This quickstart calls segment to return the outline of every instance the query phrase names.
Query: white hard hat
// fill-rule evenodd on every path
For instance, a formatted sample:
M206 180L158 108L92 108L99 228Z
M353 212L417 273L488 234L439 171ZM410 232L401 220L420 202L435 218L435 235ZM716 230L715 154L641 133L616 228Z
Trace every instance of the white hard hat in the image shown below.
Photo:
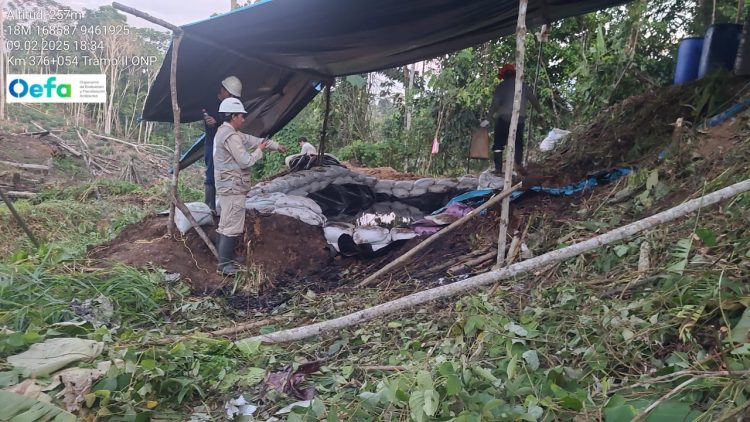
M247 113L242 103L238 98L230 98L224 99L221 103L219 107L219 113Z
M221 83L224 88L231 94L234 96L239 97L241 96L242 88L242 84L239 78L235 76L230 76L225 78Z

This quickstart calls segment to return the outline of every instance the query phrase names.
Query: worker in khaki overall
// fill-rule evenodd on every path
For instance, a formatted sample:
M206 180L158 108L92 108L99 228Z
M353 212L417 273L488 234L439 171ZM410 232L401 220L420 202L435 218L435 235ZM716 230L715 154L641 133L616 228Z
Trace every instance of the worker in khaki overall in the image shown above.
M221 275L234 275L238 270L234 262L234 251L238 238L244 233L246 196L251 187L251 166L263 157L263 150L268 149L283 152L287 151L284 147L274 142L238 132L245 119L246 112L240 100L235 98L227 98L220 103L219 110L223 123L218 129L214 139L214 147L213 154L215 183L220 211L220 221L217 231L219 235L218 251L219 255L217 270ZM248 149L254 149L251 154Z

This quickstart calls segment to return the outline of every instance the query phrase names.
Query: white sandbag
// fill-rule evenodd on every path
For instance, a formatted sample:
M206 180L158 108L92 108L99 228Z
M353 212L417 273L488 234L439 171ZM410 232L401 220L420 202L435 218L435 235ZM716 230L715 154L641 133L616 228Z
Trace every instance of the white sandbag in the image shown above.
M303 197L307 195L308 193L305 188L301 188L299 189L295 189L288 192L288 195L295 196Z
M541 151L551 151L557 145L564 142L570 135L572 133L569 131L557 128L553 128L541 142L539 147Z
M317 226L321 226L325 224L327 220L323 215L317 214L311 210L307 209L299 208L286 207L278 208L278 207L274 210L274 214L285 215L294 218L303 222L307 224ZM279 257L280 260L284 257Z
M435 179L433 178L421 178L423 179L419 179L414 182L414 187L426 188L430 186L435 184Z
M372 188L373 187L378 183L378 179L376 177L370 176L365 176L363 181L363 185L364 184Z
M406 240L411 239L418 236L414 230L410 228L392 228L390 231L390 236L393 241L402 240Z
M410 191L414 186L414 181L407 181L404 180L400 181L396 181L394 185L394 188L398 188L408 190Z
M435 185L442 186L444 186L451 189L456 187L458 183L456 180L450 179L438 179L435 183Z
M504 178L496 175L491 171L493 170L488 169L481 173L478 182L478 189L499 189L503 188L504 184Z
M281 208L288 207L308 209L311 210L317 214L322 214L322 210L318 204L314 201L308 198L300 196L289 195L285 195L276 201L275 206Z
M213 219L210 207L206 204L201 202L193 202L185 204L193 218L197 221L200 226L213 223ZM179 231L183 234L187 233L192 227L191 223L179 209L176 209L174 220Z
M436 184L428 187L427 188L427 192L432 193L444 193L448 192L452 188L445 185L440 184Z
M406 198L410 196L410 191L405 189L399 188L393 188L392 192L392 196L396 197L397 198Z
M394 188L395 182L391 180L380 180L374 185L373 189L375 192L382 193L391 193L393 188Z
M386 228L375 226L361 226L354 229L353 239L356 244L363 244L367 243L372 244L383 243L387 244L390 240L390 231Z
M410 196L413 197L414 197L426 194L427 192L427 188L423 187L417 187L415 186L410 192Z

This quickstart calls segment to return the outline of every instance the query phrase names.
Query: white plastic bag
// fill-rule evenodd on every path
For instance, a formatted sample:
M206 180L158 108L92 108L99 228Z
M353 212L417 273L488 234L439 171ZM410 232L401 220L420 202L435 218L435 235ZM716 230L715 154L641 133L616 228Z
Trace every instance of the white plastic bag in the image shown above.
M545 152L550 151L558 144L565 140L572 133L569 131L557 128L553 128L543 140L540 145L540 150Z

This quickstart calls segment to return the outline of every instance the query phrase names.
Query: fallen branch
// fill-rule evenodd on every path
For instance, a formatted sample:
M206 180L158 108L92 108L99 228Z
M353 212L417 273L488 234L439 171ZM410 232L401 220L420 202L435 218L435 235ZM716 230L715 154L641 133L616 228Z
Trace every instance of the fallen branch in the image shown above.
M0 191L0 197L5 203L9 209L11 213L16 220L19 225L29 238L35 247L39 249L39 242L25 223L21 216L18 213L12 203L5 194L1 188Z
M496 270L475 276L459 282L419 292L344 316L314 324L253 337L249 340L276 343L294 341L355 325L401 311L417 309L425 303L465 293L486 285L521 274L530 272L568 259L612 243L620 241L643 231L675 220L704 207L709 206L750 190L750 179L748 179L659 213L573 245L560 249Z
M682 383L673 389L665 395L654 402L650 405L643 411L636 416L632 421L635 422L640 422L644 420L652 410L653 411L657 407L663 403L676 395L680 392L686 387L690 384L698 380L700 378L691 378Z
M33 192L21 191L8 191L7 190L6 195L11 198L16 198L29 199L34 198L37 194Z
M402 265L417 254L439 239L445 236L471 219L485 209L510 196L512 192L520 188L522 184L519 183L515 185L495 196L463 217L448 226L419 244L400 257L374 273L357 285L358 288L366 287L375 284L378 278Z
M0 160L0 164L23 169L29 170L33 170L46 171L48 172L52 169L48 166L44 165L31 164L19 163L17 162Z
M638 383L611 388L608 392L610 395L618 391L643 387L659 383L670 382L678 378L689 376L696 378L709 378L713 377L742 378L746 377L750 375L750 370L732 371L725 371L727 370L717 371L689 370L683 370L657 377Z
M482 264L486 262L496 256L498 253L494 249L490 252L475 258L462 262L461 262L447 270L451 274L456 274L467 269L471 270L472 268Z
M171 148L162 145L150 144L141 144L141 145L130 142L116 138L108 136L96 134L91 131L91 135L92 135L100 139L111 141L132 147L138 152L143 154L140 148L151 148L160 149L165 152L171 152Z
M176 208L178 208L188 220L199 236L204 242L215 257L218 259L218 253L214 245L192 215L189 209L185 205L185 204L176 197L173 192L171 192L172 202ZM174 218L171 215L170 218Z
M37 123L33 121L30 122L38 128L43 131L48 132L49 136L54 139L56 144L67 151L75 156L75 157L80 158L82 157L82 154L73 148L65 141L61 138Z

